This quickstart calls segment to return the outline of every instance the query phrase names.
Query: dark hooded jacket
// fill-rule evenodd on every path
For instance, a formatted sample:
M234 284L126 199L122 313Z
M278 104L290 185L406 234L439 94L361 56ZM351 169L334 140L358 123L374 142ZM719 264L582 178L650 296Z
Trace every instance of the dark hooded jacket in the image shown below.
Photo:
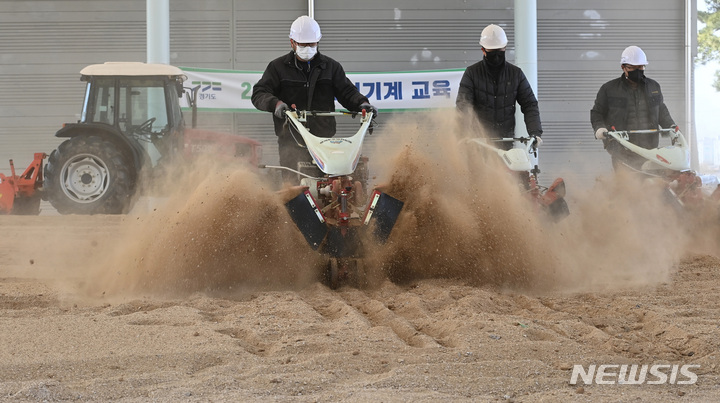
M670 128L675 124L665 104L659 83L646 77L635 91L624 75L620 77L610 81L601 86L590 114L591 122L594 132L601 128L620 130L643 130L663 128ZM659 143L659 135L631 134L629 139L632 143L645 148L656 148ZM631 113L643 115L634 121L644 122L640 126L648 125L646 127L632 127L632 123L628 121ZM645 98L640 100L636 95L641 95ZM644 114L637 111L646 111Z
M529 82L520 68L506 61L495 79L485 59L467 68L461 80L456 101L457 110L464 111L473 110L479 120L496 137L514 137L516 122L515 118L516 104L520 104L527 130L530 135L541 136L543 132L540 117L538 103Z
M353 111L360 111L359 105L368 101L347 77L341 64L331 58L319 53L309 62L303 62L297 59L293 51L270 62L261 78L253 87L252 102L257 109L274 113L278 101L284 102L289 106L295 105L298 110L329 111L335 111L335 97L344 108ZM320 137L332 137L336 130L336 123L334 117L309 117L308 122L308 128L311 133ZM290 135L283 119L273 116L276 135L282 136Z

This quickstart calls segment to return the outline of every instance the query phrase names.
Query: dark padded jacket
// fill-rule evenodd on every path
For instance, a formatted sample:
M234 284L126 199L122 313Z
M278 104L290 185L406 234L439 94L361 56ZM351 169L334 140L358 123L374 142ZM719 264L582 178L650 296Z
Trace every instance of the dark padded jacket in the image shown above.
M360 93L352 82L348 79L342 66L335 60L319 53L312 59L309 75L301 69L306 67L306 62L298 61L293 51L270 62L260 80L254 85L251 99L253 104L257 109L274 113L278 101L284 102L289 106L295 105L298 110L331 111L335 110L334 98L345 108L352 111L359 111L362 103L368 102L367 98ZM332 137L337 129L334 117L319 117L317 118L308 118L308 128L311 133L320 137ZM283 119L273 116L276 136L290 135Z
M675 124L665 104L659 83L654 80L645 77L643 86L638 89L643 90L646 97L648 111L649 115L646 119L651 127L628 127L628 116L630 109L636 107L633 103L635 98L632 88L623 74L622 76L603 84L597 94L595 102L590 114L591 123L594 132L603 127L609 130L631 130L669 128ZM631 135L629 141L644 148L656 148L659 143L659 135Z
M529 82L520 68L507 62L499 73L497 81L492 76L484 59L467 68L461 80L456 101L456 108L461 111L466 111L472 108L480 122L484 124L486 128L492 131L492 135L498 137L514 137L516 104L520 105L528 133L532 135L541 136L543 132L540 117L538 103Z

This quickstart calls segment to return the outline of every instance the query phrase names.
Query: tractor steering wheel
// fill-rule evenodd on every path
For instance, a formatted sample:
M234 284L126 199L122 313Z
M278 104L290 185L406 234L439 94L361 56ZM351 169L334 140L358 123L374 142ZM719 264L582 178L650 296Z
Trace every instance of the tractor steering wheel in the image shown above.
M137 133L143 134L147 134L151 133L152 124L155 122L156 118L152 117L144 122L140 125L136 127L134 131Z

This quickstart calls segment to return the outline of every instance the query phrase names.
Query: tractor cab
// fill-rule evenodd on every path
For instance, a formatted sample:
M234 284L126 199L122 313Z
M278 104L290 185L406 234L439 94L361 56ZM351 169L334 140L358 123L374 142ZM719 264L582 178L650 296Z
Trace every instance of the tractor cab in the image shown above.
M81 80L87 82L81 117L79 124L105 126L107 131L123 135L135 148L142 148L154 166L162 156L170 155L172 147L178 147L177 143L185 126L179 101L183 93L182 84L185 76L179 68L167 65L124 62L120 63L109 63L91 65L81 70Z

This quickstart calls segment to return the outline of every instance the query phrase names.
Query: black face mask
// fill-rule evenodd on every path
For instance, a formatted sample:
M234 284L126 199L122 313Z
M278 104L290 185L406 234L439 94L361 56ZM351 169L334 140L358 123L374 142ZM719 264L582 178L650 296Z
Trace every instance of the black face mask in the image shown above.
M636 82L634 83L639 83L644 80L645 76L644 75L644 70L642 70L636 69L638 70L628 71L627 74L627 78L631 81Z
M498 67L502 65L505 61L505 51L501 50L495 50L493 51L486 51L485 60L487 60L488 65L492 67Z

